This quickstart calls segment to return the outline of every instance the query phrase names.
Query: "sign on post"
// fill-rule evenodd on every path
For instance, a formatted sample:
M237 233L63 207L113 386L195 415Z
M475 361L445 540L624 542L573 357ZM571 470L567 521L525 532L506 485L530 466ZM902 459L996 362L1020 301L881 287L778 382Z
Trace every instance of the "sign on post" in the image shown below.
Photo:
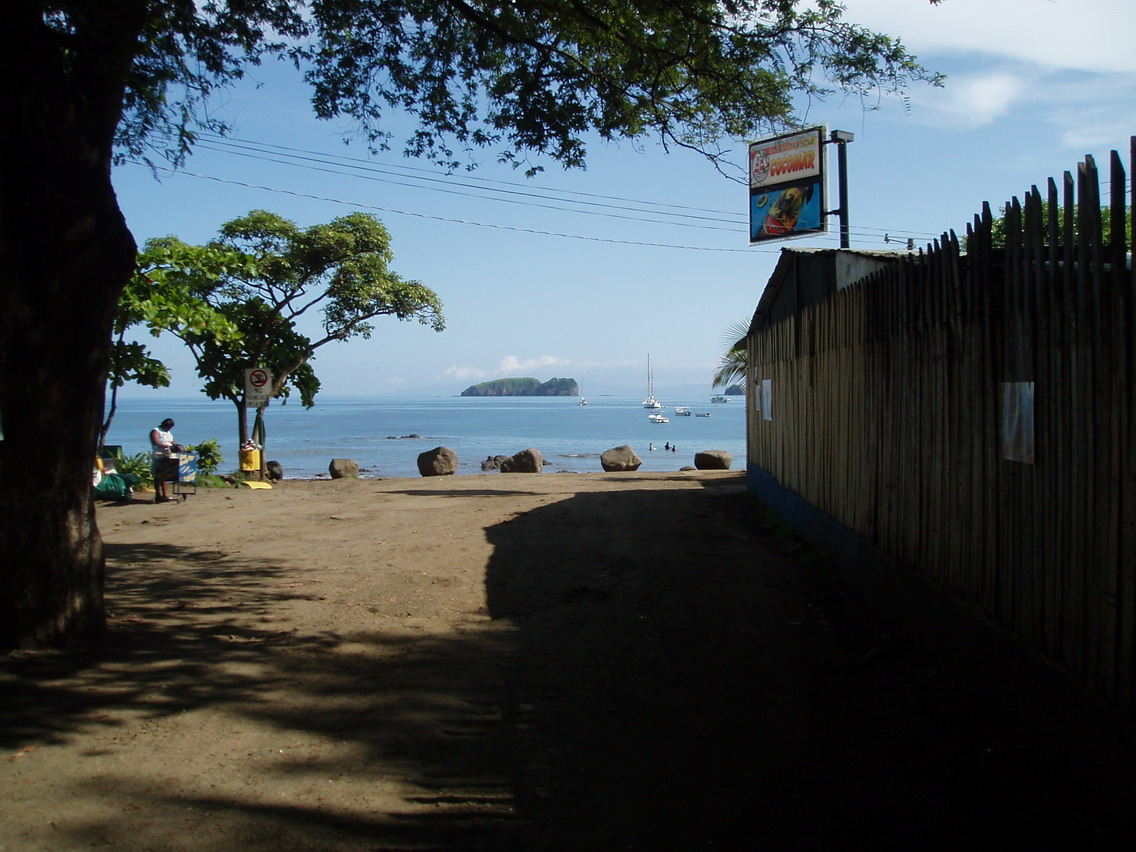
M826 232L825 163L825 127L816 127L751 143L749 147L750 244Z
M245 408L259 408L268 403L271 397L272 381L271 375L266 369L258 367L245 369Z

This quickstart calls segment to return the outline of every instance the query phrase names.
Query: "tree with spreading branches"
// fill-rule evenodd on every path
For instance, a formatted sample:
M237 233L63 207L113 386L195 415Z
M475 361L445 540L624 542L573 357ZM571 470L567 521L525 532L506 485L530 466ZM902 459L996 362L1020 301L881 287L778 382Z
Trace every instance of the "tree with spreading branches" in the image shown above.
M235 267L217 276L200 277L190 293L241 332L228 338L215 334L211 328L186 325L171 331L189 347L204 383L203 392L212 399L226 399L236 407L238 444L243 447L252 439L245 390L245 368L262 366L273 377L269 398L288 397L295 390L303 407L311 407L320 384L311 360L327 344L372 336L374 319L385 316L417 321L439 332L445 328L441 302L433 291L417 281L403 279L389 267L393 257L389 232L375 216L356 212L324 224L303 228L274 213L257 210L222 225L219 240L197 250L234 253L252 258L251 267ZM255 409L256 441L264 446L264 414L269 403L267 399ZM313 338L305 326L314 325L320 332ZM305 325L306 318L319 313L319 320ZM164 245L181 245L172 238L165 238Z
M456 168L470 165L479 149L531 171L547 161L582 167L589 139L648 139L699 150L723 167L731 156L728 141L795 124L794 106L834 90L862 95L936 80L895 40L846 21L836 0L519 0L507 3L484 0L8 0L0 14L0 91L6 114L0 187L0 478L0 646L11 648L62 644L89 639L104 629L104 557L89 492L89 473L97 441L118 299L135 268L136 246L116 199L111 177L115 158L182 161L201 130L227 131L206 107L211 96L269 57L291 62L309 86L316 116L349 118L375 149L401 144L406 153ZM398 143L389 134L387 119L395 111L415 121L410 137Z

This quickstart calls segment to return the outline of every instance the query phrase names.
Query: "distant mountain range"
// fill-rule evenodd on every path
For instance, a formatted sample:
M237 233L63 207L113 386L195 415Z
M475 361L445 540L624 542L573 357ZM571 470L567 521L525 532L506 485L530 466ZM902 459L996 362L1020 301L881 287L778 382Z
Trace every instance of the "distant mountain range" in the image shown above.
M574 378L554 378L542 383L537 379L529 377L521 378L504 378L485 382L474 385L461 392L462 397L507 396L579 396L579 386Z

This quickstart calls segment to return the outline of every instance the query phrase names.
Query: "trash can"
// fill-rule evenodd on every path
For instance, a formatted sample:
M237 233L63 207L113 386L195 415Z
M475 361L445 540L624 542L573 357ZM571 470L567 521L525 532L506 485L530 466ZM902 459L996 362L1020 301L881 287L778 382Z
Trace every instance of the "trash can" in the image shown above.
M243 471L259 471L261 468L261 453L259 449L239 450L240 469Z

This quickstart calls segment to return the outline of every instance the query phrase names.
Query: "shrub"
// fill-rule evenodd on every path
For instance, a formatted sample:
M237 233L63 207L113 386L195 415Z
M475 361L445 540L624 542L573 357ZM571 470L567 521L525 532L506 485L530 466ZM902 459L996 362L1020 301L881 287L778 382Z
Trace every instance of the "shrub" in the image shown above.
M187 446L186 450L197 453L197 473L207 475L215 472L224 460L221 452L219 443L217 439L208 439L194 446Z
M139 478L143 486L153 486L153 478L151 464L151 457L149 453L139 453L132 456L126 456L116 462L116 471L121 474L133 474Z

